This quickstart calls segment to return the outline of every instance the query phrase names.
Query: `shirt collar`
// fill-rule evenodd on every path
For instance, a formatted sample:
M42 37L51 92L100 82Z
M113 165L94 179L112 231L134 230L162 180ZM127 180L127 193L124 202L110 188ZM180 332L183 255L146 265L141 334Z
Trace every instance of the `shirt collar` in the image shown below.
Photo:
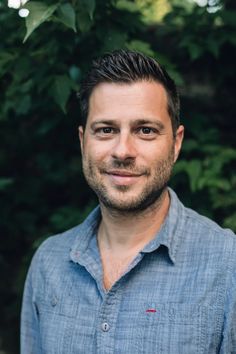
M181 232L184 221L184 207L178 198L175 192L170 188L168 188L170 199L170 204L168 213L163 224L152 241L149 242L144 248L142 252L144 253L148 253L152 252L156 250L161 246L165 246L167 248L170 259L174 264L176 261L176 257L179 244L180 244L182 232Z
M168 250L168 254L172 262L175 264L178 247L181 242L182 229L184 222L184 207L173 190L169 187L168 190L170 197L170 205L168 213L166 218L161 228L157 233L154 239L147 244L141 252L144 253L150 253L156 250L161 246L165 246ZM101 213L100 208L98 205L89 215L84 221L78 228L78 232L74 242L71 249L71 258L74 262L78 262L78 258L80 261L89 246L91 240L96 234L99 223L101 219Z
M78 226L77 236L76 237L73 244L72 245L70 254L71 260L77 263L80 259L80 262L89 246L91 239L96 235L98 226L100 222L101 218L101 213L100 208L98 205L88 216L84 221L83 223Z

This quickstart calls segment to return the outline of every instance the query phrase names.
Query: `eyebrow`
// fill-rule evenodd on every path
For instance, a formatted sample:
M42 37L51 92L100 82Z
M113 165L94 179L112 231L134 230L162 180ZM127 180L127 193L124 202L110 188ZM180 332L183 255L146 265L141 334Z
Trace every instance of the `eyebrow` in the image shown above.
M161 121L157 120L150 119L144 118L146 119L139 119L131 121L131 125L155 125L160 130L164 130L165 126L164 125ZM100 124L107 125L119 125L117 120L107 119L100 119L102 120L98 120L92 123L90 127L93 129L98 125Z
M107 120L103 119L105 120L98 120L92 123L90 127L93 129L98 125L100 124L107 125L115 125L113 124L117 125L117 121L115 120Z
M164 130L165 126L164 125L161 121L157 120L149 119L137 119L139 120L135 120L135 124L140 125L144 125L149 124L157 126L160 130Z

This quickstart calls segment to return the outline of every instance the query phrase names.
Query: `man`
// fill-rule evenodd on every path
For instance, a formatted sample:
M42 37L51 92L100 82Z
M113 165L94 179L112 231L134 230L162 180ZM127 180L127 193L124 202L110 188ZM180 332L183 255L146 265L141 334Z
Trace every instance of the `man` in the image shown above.
M126 354L182 354L213 353L228 354L236 353L236 238L232 232L224 230L210 220L183 206L173 191L167 187L173 166L179 155L183 138L184 128L179 121L179 101L175 85L164 69L154 60L139 53L121 50L106 55L94 63L81 88L81 102L82 114L85 119L84 125L79 127L79 132L83 161L83 170L88 183L98 196L100 206L95 209L81 225L45 241L34 256L25 285L22 315L21 349L23 354L33 353L62 354L79 353Z

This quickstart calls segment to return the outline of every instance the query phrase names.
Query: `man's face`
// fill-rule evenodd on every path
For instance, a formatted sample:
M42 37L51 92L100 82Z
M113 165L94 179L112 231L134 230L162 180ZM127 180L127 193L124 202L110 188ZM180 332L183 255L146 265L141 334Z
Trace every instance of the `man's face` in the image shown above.
M180 150L183 136L183 126L179 126L174 140L171 122L167 109L167 95L163 86L155 82L140 81L132 84L102 83L93 90L89 103L89 112L85 130L79 126L79 132L83 161L83 171L88 183L97 195L100 202L107 207L117 211L137 212L145 209L157 201L168 183L173 165L177 158Z

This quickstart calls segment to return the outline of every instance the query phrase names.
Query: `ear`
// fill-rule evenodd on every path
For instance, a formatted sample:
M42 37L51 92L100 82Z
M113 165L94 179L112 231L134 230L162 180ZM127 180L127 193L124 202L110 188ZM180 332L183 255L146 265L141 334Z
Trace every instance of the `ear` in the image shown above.
M80 144L82 155L83 153L83 146L84 132L83 126L79 126L78 129Z
M175 163L178 158L181 148L184 135L184 126L182 125L180 125L177 130L176 133L174 147L175 152L174 155L174 161Z

